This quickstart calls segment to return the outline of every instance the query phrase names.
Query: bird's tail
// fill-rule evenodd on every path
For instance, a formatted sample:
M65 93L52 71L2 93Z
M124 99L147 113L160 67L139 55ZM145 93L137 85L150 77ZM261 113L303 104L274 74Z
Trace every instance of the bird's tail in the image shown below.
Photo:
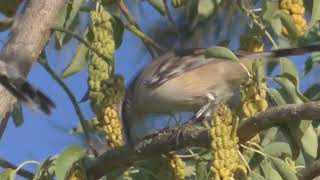
M6 75L0 73L0 84L4 87L16 97L20 102L24 103L33 109L36 108L47 114L50 114L51 110L55 107L55 105L52 100L39 90L31 85L28 81L21 77L17 78L10 78Z
M320 51L320 42L319 42L317 43L316 43L304 46L291 48L287 48L279 49L268 51L256 53L252 53L245 56L244 57L244 58L253 59L264 57L265 58L274 58L290 56L298 55L302 55L306 53L317 51Z

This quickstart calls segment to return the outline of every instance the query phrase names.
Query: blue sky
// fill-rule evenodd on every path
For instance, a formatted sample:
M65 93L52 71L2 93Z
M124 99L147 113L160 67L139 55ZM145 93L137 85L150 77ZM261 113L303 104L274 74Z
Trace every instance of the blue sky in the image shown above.
M37 112L31 112L28 108L23 108L25 122L21 127L16 128L10 119L6 130L1 140L0 147L0 157L18 165L25 161L30 160L42 161L49 156L58 153L68 146L72 144L82 143L82 139L78 136L68 134L69 130L78 124L78 119L71 103L64 92L43 68L39 65L35 63L28 77L31 82L50 96L56 103L57 107L53 112L51 116L47 116ZM116 72L122 73L125 76L126 82L150 59L150 55L141 51L142 42L136 37L126 31L124 34L122 46L116 52ZM53 41L51 40L46 51L51 65L59 74L73 56L75 40L68 44L62 51L58 52L52 49L53 45ZM76 75L66 79L65 81L79 101L86 91L87 72L85 70ZM144 2L143 11L149 16L143 16L139 13L135 13L139 19L143 19L140 23L144 27L159 18L164 19ZM302 81L302 87L304 87L312 81L316 80L320 73L315 71L304 81ZM80 105L86 118L90 118L93 115L87 102ZM301 70L305 56L295 57L294 61ZM0 33L0 40L4 41L7 37L7 33ZM28 169L36 166L27 166Z

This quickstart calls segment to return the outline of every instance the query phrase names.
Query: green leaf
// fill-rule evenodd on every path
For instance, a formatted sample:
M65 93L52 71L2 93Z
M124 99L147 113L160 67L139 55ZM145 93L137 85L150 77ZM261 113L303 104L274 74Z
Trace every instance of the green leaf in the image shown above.
M314 127L311 125L309 125L307 129L301 129L303 130L303 134L300 141L301 141L303 147L304 152L311 156L313 159L314 161L317 156L318 144L318 140L317 133L315 131Z
M284 98L282 96L278 89L270 88L268 88L267 91L268 93L276 103L278 105L282 105L286 104L286 102Z
M62 71L61 76L63 78L65 78L75 74L76 73L81 71L85 66L88 62L88 54L89 50L83 43L79 42L76 49L75 53L72 59L70 64L68 64L66 68ZM87 28L84 33L82 38L87 41L88 40L87 36L88 32L88 28Z
M281 20L278 18L276 19L272 19L270 23L273 30L278 36L282 35L282 26L283 28Z
M303 152L307 153L310 156L314 158L316 157L316 152L318 147L318 143L316 134L312 125L312 122L307 120L301 120L301 121L287 124L290 128L291 134L299 143L299 145ZM297 84L294 80L295 78L289 74L282 74L278 76L273 79L280 84L287 95L288 95L286 100L290 103L301 104L308 101L299 91L296 86Z
M275 13L277 10L278 12L279 2L275 1L264 1L262 14L262 17L265 21L270 22L274 19L276 14Z
M312 28L316 23L316 22L320 20L320 0L313 0L312 11L311 18L308 24L308 28Z
M256 172L251 172L248 178L248 180L265 180L265 178Z
M198 10L199 20L201 21L202 19L206 19L210 17L214 14L215 6L215 4L213 0L201 0L199 1Z
M273 142L263 147L263 152L269 155L277 157L288 156L292 157L292 152L289 144L285 142Z
M81 103L85 102L89 100L89 91L88 89L81 99L80 102Z
M83 0L70 0L64 5L63 9L62 9L57 21L56 24L57 27L62 27L68 30L75 21L81 6L83 4ZM66 34L63 32L57 32L57 30L54 34L57 41L57 47L60 48L64 45L63 44Z
M286 98L287 103L290 103L301 104L305 102L308 102L308 99L302 95L302 93L298 90L297 86L297 82L295 77L290 74L284 73L285 74L281 74L275 77L274 76L274 81L278 83L282 88L285 92L287 96L287 100Z
M271 162L267 159L266 159L261 162L260 167L261 167L264 174L264 176L266 179L267 180L282 180L282 178L278 172L272 167Z
M299 86L299 74L297 70L296 66L292 61L287 58L280 58L280 70L282 74L289 74L295 78L295 82L296 82L295 84L298 88Z
M13 106L12 117L16 128L17 127L18 127L22 125L24 121L23 116L22 107L20 103L15 103L14 108Z
M40 164L40 166L38 167L34 177L33 180L45 179L49 179L53 177L54 175L54 165L53 163L56 157L54 156L55 157L50 157L48 158Z
M311 53L310 57L306 60L303 68L303 74L305 75L309 73L316 65L320 64L320 52L314 52L312 53Z
M319 99L320 97L320 85L319 83L315 83L317 84L314 84L311 86L304 92L304 96L311 100L315 101Z
M148 0L148 1L153 7L154 8L163 16L166 14L165 7L162 0Z
M116 49L120 47L122 43L123 34L124 30L124 25L121 20L121 19L115 16L113 16L111 20L113 31L113 33L115 44Z
M269 129L268 129L263 137L262 142L261 140L261 145L264 146L274 141L277 136L278 132L279 132L279 128L277 127L273 127Z
M274 166L274 167L283 179L288 180L298 180L297 175L296 177L295 173L286 162L279 158L273 157L270 156L269 158Z
M298 30L292 18L291 17L291 16L284 12L280 10L281 11L276 11L275 14L276 12L276 17L279 17L281 20L282 24L287 30L289 35L293 37L293 38L298 37L299 33L298 34Z
M207 167L208 163L204 161L200 161L196 162L196 179L200 180L205 179L207 179L209 174L208 173L208 169Z
M10 176L14 171L14 169L8 168L6 169L0 173L0 179L3 180L10 180Z
M65 180L65 176L67 175L69 169L72 167L73 163L77 161L83 157L85 153L85 151L81 145L74 145L67 148L61 153L60 153L55 161L55 172L57 179L58 180Z
M207 48L204 54L206 58L218 58L230 60L238 60L238 59L234 53L229 49L221 46L215 46Z

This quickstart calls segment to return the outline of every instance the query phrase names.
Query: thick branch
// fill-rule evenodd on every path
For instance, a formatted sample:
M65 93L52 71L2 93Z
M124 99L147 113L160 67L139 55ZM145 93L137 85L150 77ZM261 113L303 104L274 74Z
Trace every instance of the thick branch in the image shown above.
M260 113L258 113L243 124L242 124L238 130L238 135L241 142L245 142L250 139L263 130L267 129L274 126L280 125L284 123L289 121L308 120L314 119L320 117L320 102L319 101L315 102L312 102L304 104L297 105L297 104L284 105L273 108L271 108L267 111Z
M191 123L165 130L156 136L146 139L138 144L134 148L124 147L106 152L92 162L87 169L87 173L91 179L97 179L112 170L131 166L135 161L152 157L167 153L171 151L178 150L182 148L190 146L207 147L209 143L208 129L203 127L192 125ZM257 134L263 130L290 121L295 121L303 119L313 119L316 117L320 117L320 101L318 102L314 102L298 105L285 105L271 108L264 112L256 114L255 116L249 119L239 127L238 134L241 142L244 142Z
M209 139L207 133L206 128L201 127L190 124L185 125L180 127L175 127L164 131L157 135L152 138L147 139L143 141L138 144L133 148L128 146L106 152L99 157L88 167L87 172L90 179L97 179L101 177L106 173L112 170L131 166L135 161L155 156L157 156L186 147L190 146L194 146L205 147Z
M65 2L64 0L31 0L27 2L25 9L21 15L16 17L14 20L9 38L5 45L0 52L0 60L5 61L15 67L22 75L26 76L30 69L32 64L38 57L42 50L45 46L49 38L50 34L50 27L52 27L56 21L55 20L60 10L63 6ZM12 107L16 100L6 89L0 86L0 123L2 127L6 124L4 120L8 115L11 111ZM0 132L0 138L1 136L4 128L2 128Z

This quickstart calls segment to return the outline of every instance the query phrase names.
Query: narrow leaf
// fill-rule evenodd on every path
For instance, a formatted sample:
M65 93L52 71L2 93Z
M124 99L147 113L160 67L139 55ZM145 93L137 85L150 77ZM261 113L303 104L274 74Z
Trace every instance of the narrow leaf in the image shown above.
M311 18L308 25L308 28L312 28L316 23L316 22L320 20L320 0L313 0L312 11Z
M292 169L286 162L279 158L274 157L270 157L270 159L275 168L282 178L286 180L298 180L297 176L296 176L294 171Z
M264 177L268 180L282 180L282 178L278 172L272 167L271 162L266 159L261 162L260 166L264 174Z
M67 148L60 154L59 155L55 161L55 172L57 179L58 180L65 180L65 176L66 176L69 170L72 166L74 162L75 162L84 156L85 152L82 146L78 145L74 145Z
M148 1L153 8L154 8L163 16L166 14L165 7L162 0L148 0Z
M24 121L23 116L22 107L20 103L16 103L13 108L12 115L13 120L16 128L17 127L18 127L22 125Z
M77 16L81 6L83 4L83 0L71 0L67 2L67 3L63 8L61 11L60 15L56 24L56 26L66 28L64 29L69 29L74 22ZM63 46L63 42L65 38L66 34L62 32L55 32L55 36L57 41L57 47L61 48Z
M79 72L84 68L88 61L88 56L87 56L89 51L88 49L83 43L79 42L76 49L75 53L72 59L70 64L68 64L66 68L62 71L61 76L63 78L65 78L75 74L75 73ZM87 36L88 30L88 28L87 28L84 33L82 38L87 41L88 40Z
M234 53L229 49L221 46L215 46L207 48L205 54L204 54L206 58L220 58L230 60L238 60L238 59Z

